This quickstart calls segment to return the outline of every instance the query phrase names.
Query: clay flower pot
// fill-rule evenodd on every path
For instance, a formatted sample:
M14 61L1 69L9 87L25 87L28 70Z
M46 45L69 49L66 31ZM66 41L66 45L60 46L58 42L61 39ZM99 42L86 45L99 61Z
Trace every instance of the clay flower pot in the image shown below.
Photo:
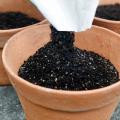
M28 57L35 53L37 49L43 46L50 40L50 30L49 25L43 25L41 26L35 26L32 28L23 31L17 34L8 41L4 48L2 57L3 59L3 63L8 74L10 80L12 84L16 90L26 115L26 120L109 120L119 101L120 95L120 82L104 88L94 90L73 92L71 91L55 90L38 86L28 82L17 75L18 70L21 65ZM111 62L115 65L120 73L120 53L119 55L120 47L120 36L117 34L104 28L94 26L93 28L85 32L77 33L75 37L76 41L75 43L77 47L88 50L93 51L111 60Z
M0 0L0 12L7 12L14 11L18 12L18 11L26 14L32 17L37 18L37 19L43 21L40 23L34 25L36 25L44 23L44 18L34 6L27 0ZM3 68L2 59L1 57L2 49L7 40L16 33L22 30L31 26L34 26L32 25L25 27L16 29L2 30L0 30L0 85L3 85L10 84Z
M120 21L109 20L101 18L95 17L94 23L92 24L96 25L107 28L114 31L118 33L120 33ZM120 3L120 0L100 0L100 5L104 5L111 4Z

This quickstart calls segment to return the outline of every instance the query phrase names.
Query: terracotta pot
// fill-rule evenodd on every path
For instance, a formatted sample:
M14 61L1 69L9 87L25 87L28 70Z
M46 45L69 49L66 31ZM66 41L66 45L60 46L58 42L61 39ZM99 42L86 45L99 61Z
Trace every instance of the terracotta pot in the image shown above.
M120 82L110 86L100 89L94 90L73 92L69 91L55 90L42 87L35 85L24 80L17 75L18 70L21 65L28 57L35 53L37 49L43 46L50 40L50 35L49 37L50 32L49 25L43 25L41 26L36 26L30 29L25 30L19 33L10 39L7 43L3 51L3 63L8 74L10 80L12 84L16 90L24 110L26 115L26 120L109 120L119 101L120 95ZM115 65L120 73L120 53L119 55L120 47L120 36L113 32L106 29L95 26L93 28L85 32L77 33L75 37L76 39L75 45L80 48L96 52L105 57L111 60L111 62Z
M116 21L104 19L96 17L95 18L94 23L92 24L96 25L107 28L114 31L118 33L120 33L120 21ZM120 0L100 0L100 5L104 5L111 4L120 3Z
M30 16L38 19L42 21L42 22L35 24L33 24L36 25L45 23L43 22L44 18L36 8L27 0L0 0L0 12L15 11L24 13ZM3 85L10 84L3 68L3 65L1 59L1 55L2 49L7 40L16 33L26 28L33 26L33 25L30 25L30 26L20 28L16 29L2 30L0 30L0 85Z

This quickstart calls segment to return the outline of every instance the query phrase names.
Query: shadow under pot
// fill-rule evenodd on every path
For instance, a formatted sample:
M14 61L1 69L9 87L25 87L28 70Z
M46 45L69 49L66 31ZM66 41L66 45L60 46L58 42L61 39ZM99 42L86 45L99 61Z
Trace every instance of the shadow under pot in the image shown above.
M41 86L35 85L23 79L18 76L18 72L20 67L23 63L26 60L32 55L40 48L50 41L50 33L51 33L49 25L44 25L40 26L34 26L33 28L25 30L17 34L10 39L5 46L2 57L4 65L10 80L16 91L21 103L25 113L26 119L33 120L63 120L61 119L68 120L105 120L109 120L116 107L118 104L120 96L120 81L114 84L103 88L91 90L73 91L58 90L47 88ZM105 58L110 60L120 73L120 59L119 55L120 47L120 36L111 31L101 27L93 26L91 29L84 32L79 33L75 33L75 44L78 48L83 49L97 53Z
M100 2L99 6L97 10L96 16L94 20L94 23L92 24L107 28L114 31L115 32L120 33L120 16L119 18L120 14L120 0L100 0Z
M23 30L34 25L44 24L44 18L42 14L27 0L0 0L0 85L6 85L10 84L10 83L3 67L2 58L1 59L2 50L4 46L4 45L8 39L18 32Z

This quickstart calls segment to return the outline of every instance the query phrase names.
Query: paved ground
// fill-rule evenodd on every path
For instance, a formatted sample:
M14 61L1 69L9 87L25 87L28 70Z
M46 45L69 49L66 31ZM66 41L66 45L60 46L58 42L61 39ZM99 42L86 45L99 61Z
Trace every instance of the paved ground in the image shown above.
M0 87L0 120L25 120L23 111L22 110L21 106L14 90L12 87ZM119 105L114 114L111 120L120 120L120 105Z

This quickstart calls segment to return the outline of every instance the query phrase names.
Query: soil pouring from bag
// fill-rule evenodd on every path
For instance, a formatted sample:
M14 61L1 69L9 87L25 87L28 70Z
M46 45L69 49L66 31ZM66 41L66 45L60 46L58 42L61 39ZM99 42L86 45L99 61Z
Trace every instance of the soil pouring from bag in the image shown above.
M18 72L18 75L24 79L34 84L45 87L60 90L68 90L72 91L89 90L96 89L105 87L115 83L120 80L119 79L119 74L118 72L112 63L107 59L91 51L88 51L80 49L74 46L74 40L75 40L73 32L63 32L57 31L53 26L49 26L51 27L51 41L48 43L43 47L36 51L34 55L29 57L23 64L20 68Z
M99 6L96 13L96 17L97 17L110 20L119 21L120 21L120 4L115 3L117 4L103 5Z
M19 28L34 24L40 22L40 21L34 18L30 17L25 14L18 12L6 12L4 13L0 13L0 29L3 30L12 29Z

